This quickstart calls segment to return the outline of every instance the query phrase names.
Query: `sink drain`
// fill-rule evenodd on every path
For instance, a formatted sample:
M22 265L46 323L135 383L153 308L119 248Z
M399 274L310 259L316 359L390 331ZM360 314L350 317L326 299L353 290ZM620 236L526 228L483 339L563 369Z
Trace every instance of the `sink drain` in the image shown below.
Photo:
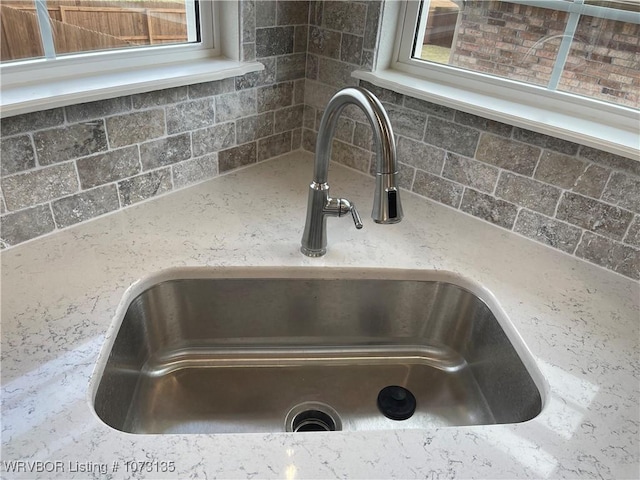
M342 426L340 418L336 411L328 405L318 402L305 402L294 407L289 411L285 419L285 430L289 432L337 431L341 430Z
M379 394L377 400L378 408L387 418L399 421L408 419L414 414L416 407L416 400L413 394L408 390L400 386L389 386L382 389Z

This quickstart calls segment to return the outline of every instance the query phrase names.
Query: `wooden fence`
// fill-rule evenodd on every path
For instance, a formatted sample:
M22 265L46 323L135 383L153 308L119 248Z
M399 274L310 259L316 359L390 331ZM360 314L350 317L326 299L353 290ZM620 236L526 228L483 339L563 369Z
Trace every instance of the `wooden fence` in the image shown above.
M135 2L117 1L68 0L48 0L47 4L52 27L56 53L67 53L126 47L133 45L149 45L165 43L187 42L186 15L184 3L167 1L139 1ZM43 55L36 14L33 0L3 0L0 12L1 40L0 57L1 61L38 57Z

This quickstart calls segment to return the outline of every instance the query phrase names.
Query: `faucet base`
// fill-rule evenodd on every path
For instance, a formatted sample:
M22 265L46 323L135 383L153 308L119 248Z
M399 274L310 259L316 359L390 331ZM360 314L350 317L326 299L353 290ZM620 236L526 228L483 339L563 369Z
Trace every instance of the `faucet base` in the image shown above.
M326 254L326 248L317 250L307 248L303 246L299 250L305 255L311 257L320 257Z

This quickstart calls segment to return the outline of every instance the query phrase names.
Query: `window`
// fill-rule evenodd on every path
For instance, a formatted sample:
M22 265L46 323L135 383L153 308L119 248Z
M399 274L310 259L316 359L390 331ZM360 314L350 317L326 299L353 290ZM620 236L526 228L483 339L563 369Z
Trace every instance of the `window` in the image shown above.
M140 0L136 1L60 0L4 0L1 6L2 21L0 26L3 40L0 50L0 59L2 63L40 58L51 60L62 58L65 54L82 53L111 50L134 49L142 46L178 44L195 44L201 42L197 14L197 4L195 0Z
M0 24L2 33L0 73L2 77L1 116L8 116L72 104L194 83L210 81L264 69L258 62L240 62L240 39L238 2L202 0L2 0Z
M379 51L373 72L356 72L353 76L403 93L468 112L633 158L638 158L640 110L640 0L410 0L402 3L386 2ZM387 36L396 28L395 42ZM385 48L385 43L393 43L392 47Z
M564 91L616 104L635 108L639 107L640 77L640 1L634 0L601 2L577 0L546 1L532 0L516 1L496 1L426 0L419 4L418 22L415 39L409 58L443 65L447 65L534 85L543 86L552 91Z

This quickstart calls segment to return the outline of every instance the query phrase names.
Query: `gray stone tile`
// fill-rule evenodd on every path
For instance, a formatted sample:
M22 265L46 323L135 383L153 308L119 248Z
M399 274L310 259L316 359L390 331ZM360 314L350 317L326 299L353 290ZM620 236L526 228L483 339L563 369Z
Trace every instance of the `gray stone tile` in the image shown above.
M98 120L34 133L34 141L39 165L49 165L107 150L107 142L103 120Z
M295 27L294 34L294 53L305 53L306 55L308 42L309 28L307 25L300 25Z
M429 116L424 139L425 142L458 154L469 157L474 156L480 135L478 131L467 127L432 116Z
M575 185L578 179L586 169L588 163L575 157L548 151L543 151L537 168L534 177L539 180L568 189L572 189Z
M291 139L292 146L292 150L296 150L301 148L302 136L302 128L297 128L291 132L292 134L292 141Z
M640 216L636 215L629 228L627 234L624 239L624 242L631 245L636 247L640 247Z
M377 86L369 82L365 81L360 81L360 86L364 88L372 93L382 102L386 103L390 103L398 106L402 106L404 101L404 95L403 95L392 90Z
M514 130L513 135L514 139L527 143L558 152L570 155L574 155L578 152L579 146L578 144L557 138L516 127Z
M595 164L573 157L549 151L543 151L537 168L534 177L539 180L595 198L600 198L605 185L609 177L610 170Z
M573 186L572 190L576 192L596 199L600 197L607 182L611 174L611 170L605 167L593 163L589 164Z
M217 154L215 153L174 164L172 168L174 189L182 188L214 177L218 175L218 161Z
M283 0L277 2L277 25L299 25L308 23L309 13L309 1L290 0L282 1Z
M291 130L298 128L302 125L304 105L297 105L292 107L288 107L275 111L275 133L278 133Z
M302 146L303 150L313 153L315 152L316 143L317 137L317 133L310 129L304 128L302 138Z
M255 6L256 26L257 28L275 26L276 24L276 1L257 0Z
M71 162L40 169L33 170L3 178L1 183L7 210L13 211L29 207L74 193L79 189L75 168Z
M305 79L318 80L319 57L311 54L307 54L307 59Z
M519 214L514 227L514 231L539 242L568 253L573 253L581 237L582 230L578 228L534 212L522 208Z
M393 128L394 134L403 136L419 140L422 140L427 119L426 115L422 113L410 110L385 103L384 106L386 110Z
M120 116L110 117L106 119L107 131L111 148L115 148L141 142L159 137L165 135L165 119L164 110L160 109L137 112Z
M21 135L19 136L0 139L0 169L2 176L8 175L36 167L35 159L35 155L31 139L28 135Z
M246 62L251 61L256 61L256 45L252 41L248 43L242 43L242 52L241 59Z
M602 199L608 202L633 211L640 214L640 177L636 177L619 172L613 172L602 196Z
M258 113L262 113L271 110L275 110L286 107L291 105L293 100L293 83L289 82L285 82L274 85L257 88L257 105Z
M148 108L166 105L184 101L188 98L188 87L186 86L153 91L134 95L132 96L133 106L134 109L139 109Z
M517 215L518 206L466 187L460 208L463 211L477 217L507 229L512 229Z
M412 190L418 194L455 208L459 207L463 194L463 187L460 185L435 175L420 170L416 170Z
M128 206L172 190L171 179L171 169L168 167L158 170L152 171L133 177L118 182L118 187L121 205Z
M57 200L52 203L52 208L56 224L60 228L64 228L119 209L120 207L116 185L112 184L85 191L75 195Z
M397 144L397 155L399 161L430 173L437 175L441 173L445 158L445 151L437 147L403 137L399 137Z
M351 73L359 67L324 57L320 57L319 60L318 73L318 77L320 81L328 85L332 85L337 89L347 86L355 86L358 84L358 80L352 77Z
M256 40L255 32L256 28L256 4L255 0L245 0L240 3L241 11L242 41L244 43L255 42Z
M308 105L304 105L303 122L303 127L310 129L315 129L317 112L316 109Z
M305 88L306 80L303 78L294 81L294 104L299 105L304 105Z
M258 58L280 55L291 54L294 50L294 35L295 31L293 26L288 26L284 27L276 27L260 28L256 29L256 54Z
M405 96L404 106L411 109L419 111L426 114L436 116L448 120L453 120L455 111L451 108L436 104L426 101L407 96Z
M513 130L513 126L481 117L461 111L456 111L454 119L457 123L479 129L487 132L506 137L510 137Z
M375 56L375 52L371 50L363 50L363 54L361 62L361 68L367 71L372 71L373 69L374 62Z
M604 237L589 232L585 232L581 242L576 251L576 256L582 258L636 280L640 279L640 250L633 247L616 242Z
M266 113L236 120L237 144L243 144L272 135L275 127L274 112L268 112Z
M55 225L49 205L42 205L2 216L0 219L0 236L3 243L10 246L19 244L26 241L46 234L55 230Z
M188 86L189 99L194 99L218 95L233 92L235 88L234 78L228 78L226 79L201 83Z
M485 133L483 133L480 138L475 158L484 162L524 175L531 176L533 173L539 158L541 151L538 147L536 147L497 136Z
M284 81L300 79L305 77L306 69L306 53L299 53L297 54L288 55L277 57L277 66L276 81L280 82Z
M606 152L582 145L579 152L580 157L590 160L601 165L633 175L640 176L640 162L637 160L631 159Z
M325 1L324 6L322 22L323 26L330 29L358 35L363 35L365 29L367 8L365 4L353 2L335 1Z
M407 190L411 191L413 187L414 178L416 174L416 169L408 165L398 162L398 186ZM375 159L372 159L371 163L374 165Z
M324 0L313 0L310 2L309 23L311 25L317 25L317 26L322 24L323 11L324 7Z
M341 33L317 27L311 27L309 31L308 52L314 54L335 59L340 59L341 37Z
M342 116L353 120L359 123L366 124L370 123L368 119L360 108L354 105L347 105L342 112ZM331 87L331 95L329 99L336 93L337 93L338 89L333 89L335 88Z
M64 115L62 107L54 109L46 110L25 114L10 117L2 118L0 122L0 128L2 136L9 136L33 131L57 126L64 123Z
M363 37L355 35L345 34L342 35L340 55L341 61L360 66L362 58Z
M336 130L334 136L334 138L338 139L347 143L352 143L361 148L366 148L362 146L363 139L357 142L354 138L355 121L344 116L340 116L337 121ZM319 130L324 111L318 110L316 117L315 130Z
M632 213L610 205L570 192L565 192L560 202L556 216L559 219L580 227L620 241L625 233L633 217Z
M232 121L228 123L220 124L210 127L192 132L193 157L198 157L224 149L231 147L236 143L236 136L235 125Z
M218 96L215 100L216 120L219 123L230 121L239 118L257 114L256 93L256 89L250 89Z
M276 82L277 64L277 57L267 58L261 59L261 63L265 66L264 70L256 72L252 72L235 78L235 90L242 90L261 86L274 84Z
M367 3L367 12L364 37L364 48L367 49L372 50L376 48L376 43L381 12L382 2L377 0L369 0Z
M497 185L495 195L498 197L513 203L550 216L553 216L561 194L561 190L553 186L533 180L533 179L517 175L503 171Z
M444 167L442 174L444 177L483 192L489 193L493 192L499 173L498 169L481 162L465 157L450 153L446 153Z
M107 116L126 112L131 110L132 101L130 96L126 96L92 102L73 105L65 107L67 120L69 123L73 123L100 118Z
M279 133L275 135L258 140L257 145L257 160L260 161L266 160L283 154L291 151L292 136L290 131Z
M218 159L219 171L221 173L254 163L256 163L257 157L257 146L256 142L250 143L219 152Z
M203 99L193 100L166 107L166 114L167 132L169 135L192 130L208 127L215 123L215 115L214 102L213 98L201 98Z
M113 182L138 174L140 171L139 151L137 146L130 146L124 148L115 150L92 156L79 159L76 162L79 177L82 189L86 189Z
M331 159L341 164L363 172L368 173L371 156L371 152L359 148L347 143L335 139L332 144Z
M355 122L352 120L348 121L353 125L355 125L355 129L352 127L351 129L344 131L345 137L351 133L353 133L353 143L359 147L367 150L372 151L374 147L373 140L373 133L371 128L369 124L364 124ZM342 130L339 124L338 129Z
M149 170L172 164L186 160L191 158L191 135L188 133L168 137L145 143L140 145L140 156L143 170Z

